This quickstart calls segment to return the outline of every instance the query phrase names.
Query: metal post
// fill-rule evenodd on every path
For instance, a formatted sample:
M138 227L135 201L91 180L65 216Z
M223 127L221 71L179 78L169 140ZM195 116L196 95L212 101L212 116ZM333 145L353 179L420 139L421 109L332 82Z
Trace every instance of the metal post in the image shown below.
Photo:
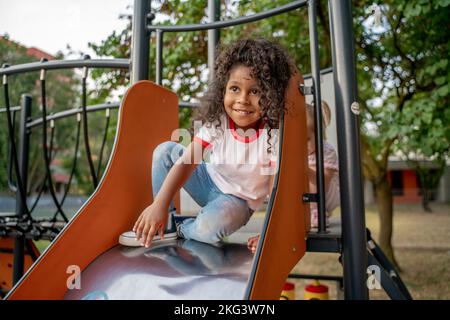
M208 31L208 59L209 77L210 81L214 76L214 65L216 49L218 42L219 44L220 32L218 29L212 29ZM208 10L209 22L212 22L220 20L220 1L214 0L208 0Z
M28 165L29 153L29 133L26 126L31 114L31 106L32 100L31 95L23 94L21 98L21 113L19 135L20 139L19 146L19 168L21 181L25 195L23 195L23 199L26 199ZM14 251L13 274L13 284L17 283L23 275L24 271L24 259L25 239L24 235L19 234L15 239ZM16 216L21 218L26 216L27 208L24 208L24 204L21 197L21 188L17 188L16 197Z
M367 260L363 186L362 181L359 134L357 95L355 61L353 28L352 27L351 0L329 0L330 27L332 34L332 45L333 55L335 96L339 159L341 210L343 245L344 291L345 299L368 299L368 293L366 284L367 274Z
M308 9L310 42L311 66L311 72L314 91L314 100L315 104L314 108L315 128L316 163L316 180L318 203L317 202L319 216L318 223L318 233L326 233L325 190L323 155L322 121L321 102L321 90L320 75L319 54L317 30L317 4L315 0L310 0Z
M162 58L163 42L163 31L159 30L156 30L156 83L160 85L162 84L162 78L163 62Z
M148 80L149 76L149 60L149 32L147 29L148 15L150 12L151 5L149 0L134 0L134 10L132 22L131 61L131 83L134 83L140 80Z

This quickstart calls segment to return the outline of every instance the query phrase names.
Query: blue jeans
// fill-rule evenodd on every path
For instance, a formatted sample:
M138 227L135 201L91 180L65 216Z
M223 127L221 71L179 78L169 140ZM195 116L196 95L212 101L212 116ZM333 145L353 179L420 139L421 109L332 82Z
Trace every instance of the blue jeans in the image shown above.
M216 186L207 172L205 163L201 162L194 171L183 187L185 190L201 208L196 218L185 219L180 226L181 235L186 239L191 239L207 243L215 243L220 241L225 237L231 234L247 223L253 212L248 206L248 204L245 200L230 194L225 194ZM186 147L171 141L159 144L153 153L152 166L152 178L153 198L155 198L161 188L164 181L171 168L184 152ZM172 201L169 208L170 213L174 208Z

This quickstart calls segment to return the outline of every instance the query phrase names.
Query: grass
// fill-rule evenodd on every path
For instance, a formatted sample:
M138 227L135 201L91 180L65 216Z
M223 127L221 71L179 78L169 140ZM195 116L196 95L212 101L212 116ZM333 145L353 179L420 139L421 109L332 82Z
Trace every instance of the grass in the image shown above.
M45 240L37 240L39 241L34 241L35 244L38 250L42 253L43 253L45 249L49 246L50 242L51 241Z
M423 211L420 205L397 205L394 209L394 232L392 241L396 258L403 272L399 273L414 299L450 299L450 205L432 204L433 213L427 213ZM342 275L342 268L339 262L337 254L307 253L292 272L306 274L317 274ZM372 236L377 242L379 229L379 220L375 207L366 207L366 224L372 232ZM288 280L296 284L296 299L302 299L305 284L310 284L311 280ZM330 299L337 299L336 282L324 281L320 283L329 286ZM390 299L382 290L369 290L370 299Z

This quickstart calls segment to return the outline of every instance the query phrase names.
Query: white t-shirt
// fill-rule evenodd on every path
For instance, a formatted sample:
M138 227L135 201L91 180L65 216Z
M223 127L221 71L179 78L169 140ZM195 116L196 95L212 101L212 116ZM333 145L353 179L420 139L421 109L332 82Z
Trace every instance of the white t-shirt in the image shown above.
M327 213L329 214L336 208L340 205L340 197L339 174L339 167L337 154L334 148L331 144L324 140L323 148L324 168L333 170L333 176L329 182L328 189L325 196L326 200L326 204L325 205ZM316 153L308 154L308 164L310 168L316 169ZM314 202L311 206L313 210L317 210L317 206Z
M244 136L242 131L236 130L234 122L226 114L220 117L220 125L216 128L218 121L214 123L208 123L202 126L199 131L195 134L194 141L203 145L210 154L209 161L205 160L207 171L215 184L223 193L234 195L247 201L250 208L257 211L269 193L269 180L270 176L275 174L277 169L278 139L278 129L272 129L270 133L270 145L267 141L268 129L263 122L257 130L253 129L253 134ZM267 150L269 146L272 147L270 151Z

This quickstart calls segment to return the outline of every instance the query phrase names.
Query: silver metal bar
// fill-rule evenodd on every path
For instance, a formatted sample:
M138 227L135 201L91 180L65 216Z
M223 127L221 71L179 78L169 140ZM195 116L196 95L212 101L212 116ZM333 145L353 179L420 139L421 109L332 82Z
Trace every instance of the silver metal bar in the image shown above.
M356 101L357 93L354 42L351 7L351 0L329 0L330 26L332 38L332 54L334 69L334 80L338 142L339 160L339 169L343 246L344 291L345 299L368 299L368 290L366 285L367 271L367 259L365 217L363 187L361 165L358 116L351 109L351 105Z
M21 110L21 106L17 106L15 107L11 107L10 110L12 112L16 112ZM1 108L0 111L0 113L7 112L7 109L5 108Z
M130 60L126 59L94 59L90 60L54 60L43 62L37 62L22 64L0 69L0 75L8 75L24 73L43 70L49 70L66 69L87 67L92 68L111 68L128 69L130 64Z
M209 78L210 80L214 78L214 67L216 48L219 42L219 29L212 29L208 31L208 60ZM209 22L213 23L214 22L220 20L220 1L214 0L208 0L208 8Z
M30 116L31 116L32 98L29 94L23 94L21 97L21 104L23 108L23 112L21 112L20 126L19 130L20 134L19 147L19 164L20 176L22 188L18 188L16 195L16 218L25 219L29 214L26 202L26 195L28 180L29 145L29 140L30 136L26 126ZM23 275L24 269L25 237L21 234L14 241L13 279L13 284L17 283ZM19 194L24 191L23 195Z
M75 108L77 109L72 109L59 112L52 115L47 116L46 119L47 121L52 120L57 120L59 119L68 117L76 114L80 114L82 112L82 108ZM86 109L87 112L94 112L99 110L120 108L119 107L119 103L109 103L105 104L101 104L89 106ZM28 122L27 128L31 129L42 124L43 120L42 118L39 118L29 123ZM77 120L80 121L80 119Z
M316 184L318 200L317 206L318 212L318 233L326 233L325 183L324 176L323 138L322 123L321 98L320 69L318 40L317 29L317 4L316 0L310 0L308 10L310 42L311 65L314 100L314 110L316 161Z
M162 61L163 41L163 33L159 28L156 32L156 83L159 85L163 84L162 83L163 59Z
M195 103L180 101L179 103L179 107L182 108L196 108L200 107L200 104L199 103Z
M149 74L149 55L150 35L147 29L147 24L148 20L147 16L151 9L150 1L146 0L134 0L134 10L132 24L132 41L131 60L133 63L131 67L131 83L135 83L140 80L148 80Z

